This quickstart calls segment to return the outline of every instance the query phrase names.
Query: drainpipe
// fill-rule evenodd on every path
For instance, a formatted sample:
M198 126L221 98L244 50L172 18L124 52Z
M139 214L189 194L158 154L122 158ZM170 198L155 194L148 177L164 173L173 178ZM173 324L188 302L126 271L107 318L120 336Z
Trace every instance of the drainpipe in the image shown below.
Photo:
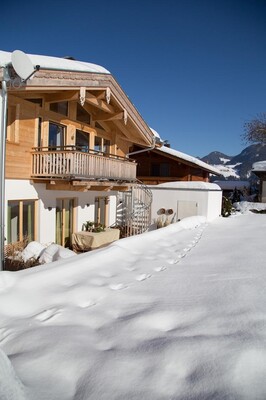
M153 142L152 146L144 149L129 153L126 154L127 157L132 156L130 155L138 154L140 153L149 151L154 149L156 144L156 140L155 135L153 138Z
M8 72L6 67L3 67L2 82L2 87L0 91L0 118L1 122L0 143L0 151L1 151L0 155L1 159L0 166L0 181L1 179L0 188L0 200L1 204L0 221L0 271L4 270L4 257L5 231L5 227L4 223L5 219L5 169L6 137L7 113L7 89L6 82L9 78Z

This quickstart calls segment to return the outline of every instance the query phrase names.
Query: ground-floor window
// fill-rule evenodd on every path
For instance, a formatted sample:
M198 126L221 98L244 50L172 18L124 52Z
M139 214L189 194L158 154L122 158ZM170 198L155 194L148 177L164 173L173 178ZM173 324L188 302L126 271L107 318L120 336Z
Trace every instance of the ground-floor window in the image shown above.
M95 198L95 221L96 223L104 225L106 227L108 227L109 213L109 202L110 200L108 196L104 197L99 197Z
M13 200L8 202L7 230L7 243L14 243L18 241L26 240L31 241L36 240L36 220L37 200Z
M58 198L56 201L56 243L65 247L71 247L71 242L72 234L74 229L75 205L75 198Z

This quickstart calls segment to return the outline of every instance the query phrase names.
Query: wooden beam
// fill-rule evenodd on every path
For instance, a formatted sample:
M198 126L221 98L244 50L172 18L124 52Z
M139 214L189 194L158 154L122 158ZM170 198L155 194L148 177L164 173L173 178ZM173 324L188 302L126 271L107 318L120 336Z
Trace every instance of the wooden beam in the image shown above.
M118 128L125 136L129 140L134 143L134 137L133 139L134 134L130 131L129 131L128 127L126 127L123 123L122 124L120 120L114 120L114 123Z
M47 190L74 191L80 192L93 191L127 191L129 188L129 184L119 184L111 182L80 181L65 182L59 181L51 181L46 183L46 188Z
M93 116L93 120L96 121L107 121L120 120L124 118L124 112L123 111L116 113L112 115L111 115L108 113L100 113Z
M85 102L86 102L93 105L98 108L108 113L114 114L116 112L113 106L110 105L101 99L99 99L95 96L89 92L87 90L86 95L86 97Z
M71 185L70 182L66 182L56 181L58 182L52 183L54 184L48 183L46 185L46 189L49 190L76 190L78 189L74 189Z
M94 92L98 94L95 94L95 97L100 100L101 99L105 99L106 97L106 92L107 91L103 90L99 92Z
M118 186L113 186L113 189L111 190L116 191L127 191L129 190L129 186L127 185L120 185Z
M49 103L56 102L71 101L78 100L79 93L76 91L66 91L62 93L46 94L45 97L45 101Z

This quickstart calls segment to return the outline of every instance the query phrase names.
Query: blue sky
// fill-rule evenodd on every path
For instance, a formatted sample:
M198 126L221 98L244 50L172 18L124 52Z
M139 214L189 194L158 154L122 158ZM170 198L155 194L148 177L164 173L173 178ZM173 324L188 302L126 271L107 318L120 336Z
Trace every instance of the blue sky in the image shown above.
M157 131L163 139L167 139L173 148L191 155L202 157L212 151L217 150L229 155L236 155L247 146L242 140L243 124L262 112L266 112L266 0L175 0L95 1L85 0L23 1L15 0L11 2L4 2L1 8L1 22L0 26L1 50L10 51L17 49L29 53L63 57L69 55L77 59L102 65L112 73L148 124Z

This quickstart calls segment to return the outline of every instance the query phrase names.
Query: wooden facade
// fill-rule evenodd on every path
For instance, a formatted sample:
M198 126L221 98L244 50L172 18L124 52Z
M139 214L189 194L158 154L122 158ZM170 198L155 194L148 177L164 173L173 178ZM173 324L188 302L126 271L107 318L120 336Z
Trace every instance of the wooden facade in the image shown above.
M138 153L134 154L137 164L137 177L146 184L151 185L156 185L162 183L177 181L198 181L209 182L209 173L213 170L208 168L207 163L205 167L194 163L177 156L155 148L147 152ZM140 147L134 145L133 151L137 151L141 149Z
M8 110L6 156L6 179L31 179L35 181L53 181L53 188L62 187L62 180L72 183L74 190L91 190L91 181L94 180L93 191L98 184L100 190L103 186L99 180L110 181L112 187L114 181L130 183L136 179L136 164L127 155L131 146L137 144L148 146L152 144L153 136L151 131L115 80L110 74L78 73L67 71L57 71L41 70L36 72L33 78L26 82L16 85L11 81L8 88ZM84 181L88 181L88 185L84 186Z
M108 226L119 226L126 236L147 231L150 221L151 195L137 179L137 165L133 157L129 155L130 148L135 144L149 149L154 143L153 133L113 76L102 67L92 64L71 60L43 56L31 55L27 56L34 66L40 65L29 79L23 80L19 77L13 67L11 53L0 51L1 64L6 66L5 71L7 91L7 117L5 177L5 236L7 244L35 240L45 243L55 242L63 246L71 247L72 234L81 230L85 222L90 220ZM0 78L3 82L3 70L0 70ZM4 90L2 86L1 94L3 99Z

